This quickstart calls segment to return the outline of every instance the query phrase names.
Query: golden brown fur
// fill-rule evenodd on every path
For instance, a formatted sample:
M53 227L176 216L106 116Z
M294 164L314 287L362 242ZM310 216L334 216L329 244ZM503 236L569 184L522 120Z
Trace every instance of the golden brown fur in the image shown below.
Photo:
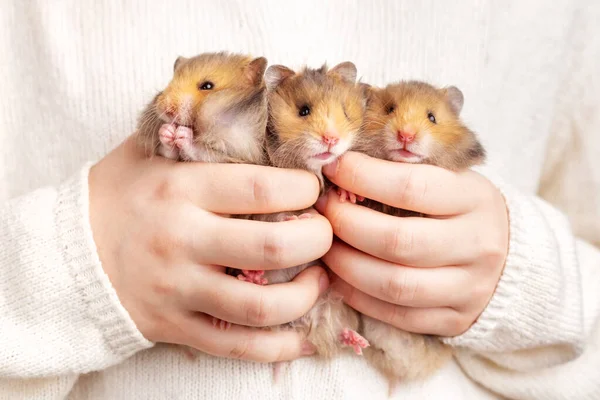
M141 145L151 154L158 154L161 147L158 132L160 127L166 123L193 128L194 147L198 150L192 156L174 155L174 159L193 161L265 164L267 160L264 148L264 135L267 119L266 87L262 78L268 61L264 57L254 58L246 55L221 53L204 53L191 58L178 57L174 65L173 78L165 89L157 94L141 114L138 123L138 135ZM214 87L210 90L200 90L201 84L209 81Z
M311 155L319 150L315 149L323 134L330 130L332 124L339 134L340 148L336 158L355 144L362 123L365 106L365 102L360 87L355 83L356 73L354 65L350 63L342 63L329 70L326 65L318 69L305 68L297 73L283 66L271 66L266 74L267 83L271 83L268 100L269 108L269 115L267 141L267 148L271 162L275 166L285 168L300 168L314 172L323 185L322 164L311 160ZM305 105L310 107L311 112L307 117L300 117L297 112Z
M429 164L455 171L478 164L485 159L485 151L475 135L460 119L463 102L462 94L456 87L438 88L424 82L416 81L404 81L389 85L382 89L368 86L364 88L368 97L368 102L365 118L364 128L361 133L365 140L361 141L362 146L359 150L377 158L394 161L386 150L396 139L396 131L410 125L416 132L416 141L431 135L432 143L427 155L420 163ZM436 122L434 123L428 119L428 112L434 113Z
M422 157L409 158L406 162L429 164L456 171L481 163L485 158L485 152L474 133L459 120L463 102L463 95L456 87L438 89L424 82L408 81L389 85L382 89L362 85L368 100L364 128L361 132L362 139L355 149L376 158L402 162L402 156L398 156L399 132L409 132L415 136L408 146ZM363 335L372 345L365 350L365 358L390 380L390 390L400 381L424 379L434 373L452 357L452 350L435 337L406 332L374 319L363 315ZM361 204L384 213L403 217L421 215L414 212L391 207L368 199Z
M329 69L325 66L318 69L303 68L299 73L278 65L269 67L265 75L265 79L269 90L269 116L267 136L267 149L272 165L277 167L305 169L314 173L319 179L324 190L321 168L325 162L331 162L353 146L362 123L365 104L360 87L355 83L356 71L354 64L346 62ZM358 313L346 305L340 298L328 290L305 316L289 324L271 329L295 329L306 334L308 340L317 347L317 356L324 358L331 358L343 351L353 351L340 343L340 335L345 328L358 331L360 322ZM318 259L314 262L280 270L266 271L264 275L270 283L288 282L308 266L317 264ZM292 216L301 214L309 210L256 216L251 218L264 221L282 221ZM323 135L336 135L338 142L328 149L323 143ZM325 161L314 156L326 150L331 152L331 158ZM301 108L306 106L310 108L310 113L304 116L300 115Z

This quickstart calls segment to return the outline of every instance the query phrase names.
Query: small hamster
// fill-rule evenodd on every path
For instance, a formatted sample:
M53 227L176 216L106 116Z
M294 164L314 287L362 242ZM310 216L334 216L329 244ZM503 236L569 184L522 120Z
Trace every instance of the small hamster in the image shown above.
M456 86L437 88L425 82L419 81L402 81L379 89L363 83L368 102L364 126L361 132L361 140L357 142L356 151L362 152L372 157L397 162L428 164L437 166L454 171L465 169L484 162L486 154L476 135L461 121L460 115L464 102L464 96ZM398 216L421 216L418 213L386 206L367 199L363 204L379 211Z
M402 81L379 89L363 84L367 99L367 107L364 124L361 133L362 137L355 149L375 158L399 162L429 164L455 171L461 170L484 162L486 154L476 135L460 120L464 99L462 92L456 87L437 88L427 83L419 81ZM365 352L365 357L389 379L391 391L399 381L427 378L442 366L453 356L451 349L433 336L423 335L406 332L362 314L363 328L361 332L371 345ZM399 216L414 216L418 213L389 206L367 199L361 205L389 214Z
M142 112L138 120L137 137L149 156L158 155L177 161L194 161L216 163L241 163L266 165L268 161L265 148L265 134L268 114L267 105L267 91L263 76L268 62L264 57L253 58L247 55L220 52L216 53L204 53L190 58L178 57L174 63L172 79L165 89L158 93ZM198 352L194 349L183 347L189 358L194 358ZM213 317L213 325L224 325L223 321Z
M330 69L325 65L317 69L306 67L297 72L281 65L270 66L265 74L268 91L269 114L266 145L271 165L283 168L296 168L310 171L318 177L322 192L327 190L327 184L321 172L322 166L332 162L354 145L362 125L366 102L361 89L356 82L356 66L350 62L343 62ZM359 356L369 343L358 333L359 325L358 313L346 305L331 292L326 292L305 316L281 328L292 328L306 333L308 340L316 346L318 356L329 358L350 347ZM259 284L287 282L315 262L284 269L269 271L244 271L238 278ZM272 222L308 218L312 215L306 209L295 213L282 213L253 216L253 219ZM280 363L275 369L276 381Z
M219 52L201 54L190 58L178 57L173 65L173 76L166 88L157 94L140 115L137 130L140 141L148 153L161 155L170 159L182 161L201 161L205 162L266 164L267 160L264 145L264 136L267 120L266 86L263 77L268 61L263 57L253 58L247 55Z

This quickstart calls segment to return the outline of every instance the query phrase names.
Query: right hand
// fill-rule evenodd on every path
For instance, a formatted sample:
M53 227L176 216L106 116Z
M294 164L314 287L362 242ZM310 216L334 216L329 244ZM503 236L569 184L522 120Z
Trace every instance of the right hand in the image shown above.
M273 331L249 328L277 325L293 321L306 313L329 284L326 272L318 265L307 269L289 283L261 286L241 281L224 273L224 267L267 270L290 267L318 259L328 251L332 242L332 228L325 218L317 214L311 219L274 223L226 218L217 214L257 214L304 209L316 201L319 189L316 177L308 172L249 165L174 162L158 156L146 158L132 136L91 168L89 179L91 227L103 267L124 306L142 334L150 341L183 344L213 355L267 362L289 360L314 353L314 348L295 331ZM212 325L212 316L232 323L232 327L224 331Z

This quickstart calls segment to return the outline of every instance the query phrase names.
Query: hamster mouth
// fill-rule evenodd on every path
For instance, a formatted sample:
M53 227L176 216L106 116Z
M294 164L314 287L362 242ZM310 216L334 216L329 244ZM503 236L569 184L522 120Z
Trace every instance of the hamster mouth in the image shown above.
M414 153L404 148L399 149L395 149L390 152L390 158L394 161L412 163L418 163L422 161L425 157L419 154Z
M312 158L323 161L326 161L332 158L336 157L336 155L334 153L330 152L324 152L312 156Z

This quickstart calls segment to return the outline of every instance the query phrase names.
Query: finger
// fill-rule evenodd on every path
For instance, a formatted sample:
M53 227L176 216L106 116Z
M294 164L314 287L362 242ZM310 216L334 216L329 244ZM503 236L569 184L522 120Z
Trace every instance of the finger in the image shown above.
M214 356L262 362L270 362L294 360L300 357L314 354L314 346L305 343L304 338L301 333L293 330L265 330L233 325L226 329L221 329L213 324L210 316L199 314L190 314L180 325L181 331L186 333L181 339L181 344L189 345Z
M432 215L453 215L468 212L476 206L476 200L473 195L477 190L476 181L469 178L477 174L471 171L457 173L434 166L428 165L401 163L376 159L360 153L352 152L347 152L336 162L323 167L323 173L335 184L351 192L380 202L391 206Z
M325 291L329 285L328 276L323 268L315 266L302 271L292 282L262 286L239 280L235 277L227 275L221 272L204 269L197 271L194 277L181 282L183 305L186 309L206 313L223 320L236 324L261 327L278 325L290 322L299 318L306 314L312 307L321 293Z
M445 219L410 217L399 218L381 213L362 206L340 201L334 192L329 192L324 203L316 203L319 209L331 224L334 234L345 242L358 249L372 255L385 260L409 266L422 267L433 267L449 265L464 265L470 263L473 256L473 249L476 244L477 240L472 229L468 228L469 224L464 223L461 216Z
M415 308L391 304L371 296L353 287L341 279L337 279L332 286L333 290L342 295L344 302L361 313L406 331L415 333L448 336L459 335L468 329L467 319L454 309L445 307L435 308Z
M194 229L186 232L198 231L198 226L204 225L204 231L194 235L187 235L193 250L193 257L201 263L222 265L242 269L268 270L292 267L314 261L327 252L331 245L333 234L331 226L325 217L313 212L312 218L278 222L267 222L248 220L224 218L212 215L198 222Z
M369 295L390 303L412 307L439 307L458 306L467 302L471 293L468 289L471 285L468 272L456 267L429 268L425 269L402 266L378 259L353 248L342 242L335 241L331 249L323 258L323 262L336 274L346 282Z
M250 214L271 213L283 211L298 210L309 207L316 201L319 191L319 183L314 174L304 171L245 164L194 163L177 163L172 166L175 179L175 190L182 195L187 197L197 206L215 213L232 214Z

